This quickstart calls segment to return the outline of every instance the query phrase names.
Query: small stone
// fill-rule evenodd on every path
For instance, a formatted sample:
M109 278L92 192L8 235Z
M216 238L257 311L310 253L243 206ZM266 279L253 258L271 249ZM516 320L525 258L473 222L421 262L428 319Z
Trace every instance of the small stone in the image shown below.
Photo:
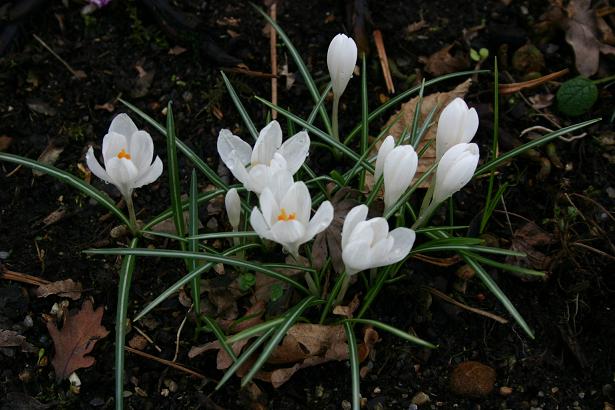
M578 394L578 396L580 399L584 399L585 398L585 394L586 393L582 392Z
M615 410L615 405L612 404L608 402L604 402L604 406L603 410Z
M342 409L345 410L351 410L352 406L350 402L346 400L343 400L341 404Z
M513 389L510 387L506 386L502 386L499 390L499 394L502 396L509 396L511 393L512 395Z
M558 393L559 392L559 388L558 387L554 387L552 388L551 389L551 394L553 394L553 395Z
M487 395L493 390L496 377L496 373L494 369L479 362L473 361L467 361L461 363L452 371L450 379L450 388L453 393L461 396L470 397L483 397Z
M164 384L168 389L169 391L173 393L177 392L178 388L178 385L174 380L170 379L166 379L164 380Z
M411 400L411 403L415 404L418 406L420 406L430 401L429 397L426 393L422 392L417 392L419 393L415 394Z
M375 387L373 391L373 394L379 394L381 393L381 389L379 387Z
M137 334L130 339L128 343L131 348L138 350L143 350L147 347L148 343L147 339L141 335Z

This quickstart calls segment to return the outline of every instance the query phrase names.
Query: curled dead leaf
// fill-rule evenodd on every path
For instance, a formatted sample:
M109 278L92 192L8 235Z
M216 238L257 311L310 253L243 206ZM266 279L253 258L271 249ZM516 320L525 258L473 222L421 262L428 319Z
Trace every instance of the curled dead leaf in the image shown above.
M451 55L451 51L456 44L450 44L438 51L428 57L419 57L419 61L425 65L425 70L434 76L439 76L463 70L469 66L469 59L467 54L460 51L456 51Z
M36 296L40 298L45 297L52 295L57 295L63 297L67 297L71 299L76 300L80 298L82 290L82 286L80 282L76 282L71 279L63 280L40 285L34 292Z

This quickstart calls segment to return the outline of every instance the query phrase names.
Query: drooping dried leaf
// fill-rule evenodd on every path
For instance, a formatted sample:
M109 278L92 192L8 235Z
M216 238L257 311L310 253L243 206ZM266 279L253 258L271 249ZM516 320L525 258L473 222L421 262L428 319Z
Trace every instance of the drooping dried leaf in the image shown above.
M432 119L435 122L445 106L457 97L463 98L468 91L471 85L471 79L468 79L449 92L440 92L428 95L423 97L419 119L419 123L422 124L432 109L437 105L437 108ZM398 140L405 129L410 129L419 97L415 97L401 105L401 115L397 112L391 116L385 125L385 129L390 126L389 134ZM426 132L417 148L417 152L420 152L426 144L432 142L423 155L419 160L415 180L421 177L430 166L434 163L436 156L435 143L435 139L437 127L433 124ZM373 185L373 178L366 183L370 189ZM429 186L429 181L425 181L420 187L425 188ZM380 145L376 145L374 154L376 154Z
M333 309L333 314L346 317L347 318L352 318L354 313L360 304L359 294L355 294L351 302L346 306L339 305L335 306L334 311Z
M12 330L8 330L0 329L0 348L13 347L20 347L22 352L36 352L37 350L34 346L27 342L25 337L17 332Z
M47 165L54 165L58 159L64 148L60 142L55 140L51 140L47 146L37 159L37 161ZM32 173L36 176L41 176L45 173L33 170Z
M600 42L597 26L595 10L591 6L591 0L571 0L566 8L567 18L564 23L564 28L566 32L565 40L572 47L575 55L575 65L580 74L586 77L590 77L595 74L598 70L599 65L600 53L614 55L615 53L615 47Z
M510 249L516 251L525 253L528 257L506 256L506 263L526 268L542 270L548 270L552 261L552 257L548 256L536 248L547 246L555 243L555 239L552 234L546 232L532 222L529 222L515 231L513 237Z
M67 297L76 300L80 298L82 290L82 286L80 282L74 282L71 278L66 280L58 281L45 284L39 286L34 292L36 296L40 298L45 297L52 295L57 295L63 297Z
M419 61L425 65L425 70L434 76L439 76L463 70L469 66L469 60L467 54L457 50L453 55L451 51L455 44L450 44L438 51L428 57L419 57Z
M55 355L52 360L52 364L55 370L56 376L59 380L64 379L77 369L91 367L95 361L94 357L85 355L91 352L95 344L98 340L107 336L109 332L101 323L104 310L102 306L94 310L91 300L86 300L83 304L81 309L77 314L67 317L60 331L54 321L47 321L47 328L54 343Z

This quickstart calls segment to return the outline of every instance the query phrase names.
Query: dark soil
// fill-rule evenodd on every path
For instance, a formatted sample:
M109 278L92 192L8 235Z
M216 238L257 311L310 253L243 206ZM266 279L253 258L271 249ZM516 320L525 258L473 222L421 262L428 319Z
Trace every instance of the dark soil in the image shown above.
M424 391L431 400L419 408L602 409L615 402L615 316L614 207L612 128L613 98L610 88L601 86L599 101L590 112L575 120L560 116L553 107L547 109L562 126L599 116L607 119L587 129L585 137L544 147L502 169L499 181L511 184L505 198L507 216L499 206L488 232L501 247L509 249L514 232L533 220L553 241L537 249L549 258L547 280L526 280L495 269L489 271L532 328L537 336L530 340L479 280L470 280L462 293L454 268L442 268L412 259L405 269L405 279L385 288L368 316L403 329L413 329L421 337L439 346L435 351L422 350L385 333L369 361L370 370L360 386L368 408L409 409L414 395ZM54 166L80 176L87 146L99 146L113 116L127 110L115 99L120 95L162 123L167 102L172 101L179 137L217 170L215 140L223 126L246 138L248 134L225 88L218 70L240 61L254 71L270 72L269 39L262 33L266 23L246 2L214 2L179 0L172 6L187 13L179 22L155 6L159 1L118 0L88 16L82 17L80 1L41 2L18 21L16 35L0 60L0 136L12 140L4 151L36 159L49 144L65 148ZM103 209L75 190L47 176L33 176L31 171L2 161L0 165L0 261L7 269L53 281L71 278L84 284L83 298L92 297L96 306L105 306L103 325L113 331L120 260L112 257L90 257L81 252L88 248L118 246L108 233L117 224ZM441 0L429 2L411 1L370 2L371 24L382 32L387 52L401 74L427 76L419 60L453 43L467 55L461 32L485 24L470 41L474 49L485 47L500 58L502 82L522 81L524 74L511 67L513 51L532 40L545 55L543 74L567 68L574 72L574 57L560 30L544 35L534 29L539 16L548 8L547 2L462 2ZM68 381L57 383L50 362L54 350L43 317L61 297L36 298L31 285L2 279L0 283L0 329L18 330L44 357L0 347L0 400L3 409L49 408L113 408L113 334L95 344L96 365L78 372L82 385L78 395L69 392ZM213 382L200 380L151 360L127 353L126 374L127 407L138 409L214 408L337 409L350 397L349 363L331 363L301 370L278 390L258 381L261 394L239 389L237 379L218 392ZM314 2L281 2L277 19L300 52L321 88L327 84L326 48L336 33L352 31L344 2ZM129 317L185 273L182 266L169 260L141 260L134 276ZM476 360L497 370L496 390L482 398L454 396L449 387L451 369L465 360ZM501 98L500 136L503 151L519 143L521 130L537 125L553 128L553 124L536 114L517 93ZM177 331L187 311L174 296L148 317L158 324L147 332L162 351L147 346L147 353L171 360L175 353ZM258 127L266 124L268 112L252 96L270 97L270 79L228 72L229 77ZM483 74L465 99L480 111L481 125L476 140L487 153L493 129L492 78ZM221 377L212 354L190 359L186 356L190 347L211 340L207 333L194 338L194 323L189 319L181 334L177 361L213 380ZM166 171L157 183L136 191L136 206L143 221L169 207ZM305 117L313 104L299 73L288 91L283 76L279 82L279 105ZM484 178L457 195L456 223L470 223L482 207L486 186ZM431 297L424 287L434 287L472 306L509 318L509 324L501 324ZM368 60L370 106L375 107L386 92L373 42ZM343 118L360 118L359 81L355 77L342 100ZM82 70L88 77L79 80L32 36L37 35L75 70ZM208 228L224 220L215 209L204 207L200 218ZM311 166L327 170L334 166L326 156L310 155ZM292 72L297 70L281 44L277 60ZM150 128L159 155L165 159L165 140ZM191 170L189 162L179 156L185 191ZM119 201L116 189L93 178L92 183ZM524 94L555 93L556 84L549 83ZM411 33L408 26L424 18L427 27ZM395 76L397 90L416 84ZM171 380L178 385L165 397L160 393ZM50 224L45 218L60 209L64 215ZM438 92L454 88L454 80L439 85ZM177 45L187 50L178 55L168 52ZM601 76L614 72L606 60ZM500 393L500 387L511 387L510 395ZM195 15L201 20L191 27Z

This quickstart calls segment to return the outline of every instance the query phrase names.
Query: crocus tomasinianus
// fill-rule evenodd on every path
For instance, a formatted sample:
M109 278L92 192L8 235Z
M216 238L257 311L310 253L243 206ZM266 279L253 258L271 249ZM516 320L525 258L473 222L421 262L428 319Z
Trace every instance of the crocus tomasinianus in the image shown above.
M460 143L467 143L471 141L478 129L479 121L477 113L474 108L469 108L464 100L460 98L456 98L445 107L440 115L438 122L436 138L436 159L439 161L447 150Z
M132 193L134 189L153 182L162 174L163 168L162 162L158 156L152 161L154 153L154 146L150 134L143 130L139 130L127 114L119 114L112 121L107 134L103 138L102 150L104 169L100 164L94 154L93 146L89 148L86 155L86 162L92 173L101 179L116 186L123 196L128 206L133 230L136 229L136 220L132 203Z
M401 196L409 187L417 169L418 163L418 156L411 145L402 145L395 147L394 137L388 136L379 149L375 169L374 178L377 182L381 175L384 175L384 193L385 211L389 209Z
M286 169L293 175L300 168L308 154L310 143L310 139L306 131L299 132L282 144L282 132L278 121L273 121L261 130L253 150L250 145L237 136L233 135L228 129L222 129L219 134L217 145L218 152L222 160L237 179L250 191L260 194L272 176L279 170Z
M334 137L339 140L338 121L338 114L339 100L352 76L357 60L357 46L353 39L348 37L344 34L339 34L334 37L329 46L327 54L327 65L331 79L334 98L333 105L333 113L332 111Z
M389 232L388 222L383 217L378 217L367 220L368 207L364 205L358 205L350 210L344 221L342 233L342 256L347 274L351 275L364 270L394 264L404 259L410 253L416 237L414 230L403 227L399 227Z
M333 205L328 201L324 201L310 220L312 200L307 187L304 182L295 182L288 185L288 178L279 178L276 185L269 185L263 189L259 198L260 209L255 206L250 217L250 222L255 232L261 237L281 244L288 252L297 257L299 246L308 241L328 227L333 218Z

